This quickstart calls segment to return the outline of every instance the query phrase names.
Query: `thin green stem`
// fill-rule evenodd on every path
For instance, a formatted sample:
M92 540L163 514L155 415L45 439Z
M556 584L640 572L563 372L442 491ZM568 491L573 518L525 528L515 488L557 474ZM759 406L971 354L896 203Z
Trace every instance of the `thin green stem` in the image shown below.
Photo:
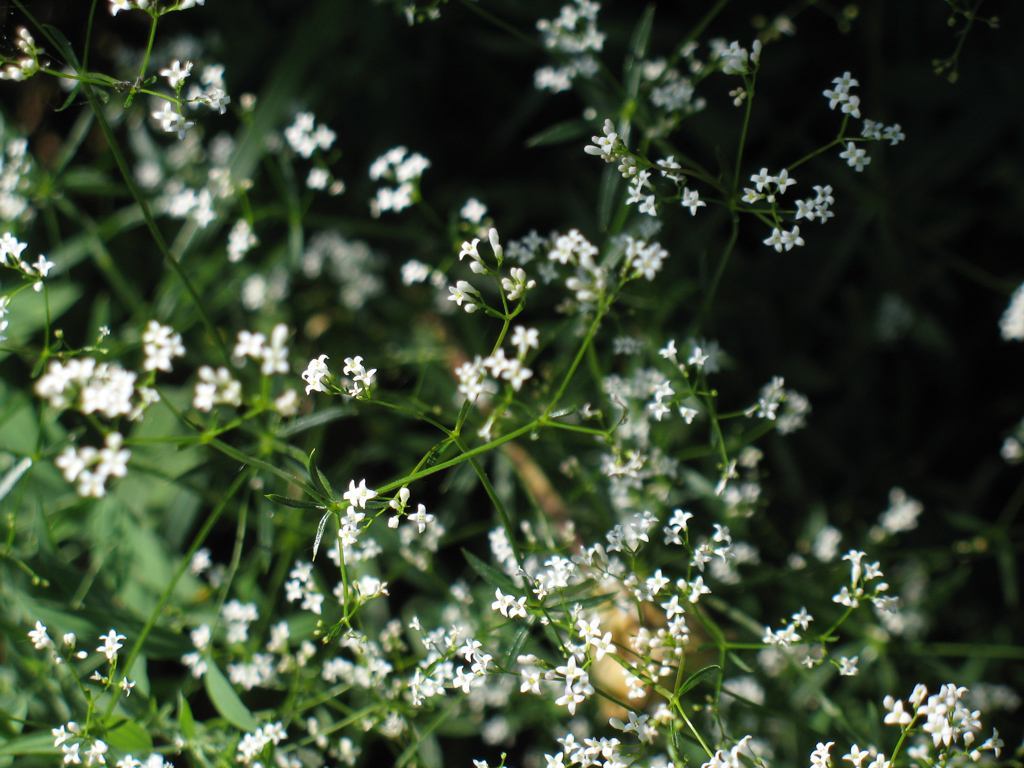
M127 676L135 660L141 652L145 642L171 597L178 582L188 568L193 556L202 545L231 500L251 474L251 470L245 469L238 474L233 482L225 491L219 503L213 509L187 551L183 556L181 562L141 631L133 644L123 668L123 676ZM117 697L113 697L105 715L109 717L117 703Z
M710 286L705 296L700 315L693 332L695 335L707 320L710 314L711 308L721 280L731 255L738 240L739 230L739 217L736 211L733 211L731 219L731 230L730 237L720 259Z
M754 93L754 83L756 79L756 74L751 76L747 90L746 105L737 154L733 183L733 195L735 195L739 188L739 182L741 171L743 154L751 116Z
M104 114L103 107L90 86L86 84L82 89L87 97L117 165L129 190L139 206L149 230L165 261L178 276L192 300L203 324L226 364L230 366L230 354L203 305L198 293L181 265L170 252L153 215L151 208L134 181L134 177L123 153Z

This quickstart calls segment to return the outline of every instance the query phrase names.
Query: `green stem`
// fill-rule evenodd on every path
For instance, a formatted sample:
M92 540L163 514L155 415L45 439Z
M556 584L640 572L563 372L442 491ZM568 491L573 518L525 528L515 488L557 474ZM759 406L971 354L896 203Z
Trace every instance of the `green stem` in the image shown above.
M739 218L737 213L733 210L731 224L731 235L720 260L711 284L706 294L699 318L693 332L694 336L707 320L710 314L712 304L729 259L738 240L739 228Z
M224 361L229 367L231 358L225 345L204 307L194 286L181 265L170 252L148 204L135 182L132 172L122 151L104 114L103 109L91 87L86 84L82 88L96 117L98 123L131 194L138 204L155 242L166 262L178 276L192 300L201 320Z
M249 476L249 470L242 470L225 492L221 500L211 513L194 539L153 611L134 643L123 667L123 677L127 676L143 647L146 640L167 604L178 582L188 567L194 554L200 548L232 498ZM114 697L108 707L105 717L109 717L117 703L119 697Z

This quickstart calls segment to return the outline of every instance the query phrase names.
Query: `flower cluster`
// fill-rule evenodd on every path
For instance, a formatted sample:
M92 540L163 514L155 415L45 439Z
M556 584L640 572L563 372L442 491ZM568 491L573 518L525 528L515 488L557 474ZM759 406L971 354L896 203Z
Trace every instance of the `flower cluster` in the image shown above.
M260 371L262 375L269 376L279 373L284 374L290 371L288 360L288 350L285 344L290 334L289 328L284 323L279 323L273 328L269 340L263 333L244 330L238 332L237 341L232 354L237 364L241 365L246 356L261 361Z
M40 68L40 57L45 51L36 45L34 38L26 28L20 26L16 31L14 37L15 46L24 55L5 64L0 69L0 80L22 81L36 73Z
M154 320L150 320L142 337L144 346L145 358L143 369L147 371L161 370L167 372L172 371L172 358L184 356L185 350L180 334L176 333L173 328L161 324Z
M301 601L301 610L307 610L317 615L321 615L324 596L318 589L312 577L313 564L296 561L295 566L289 574L290 580L284 583L287 602Z
M301 112L296 115L294 122L284 132L285 139L293 151L305 158L310 158L316 150L326 151L330 150L337 137L335 132L322 123L316 124L315 114L308 112Z
M242 390L241 383L234 378L228 368L221 366L215 370L210 366L201 366L197 373L199 381L195 385L193 401L193 407L199 410L209 412L216 405L240 406L242 402Z
M47 367L47 372L36 381L35 390L38 395L48 401L49 405L58 410L72 407L84 414L99 413L109 419L126 416L131 420L138 420L148 406L160 399L157 393L153 388L135 385L139 374L124 369L115 363L99 363L93 358L74 358L64 363L54 359Z
M568 62L556 68L548 66L540 68L535 72L534 85L539 90L549 90L555 93L571 89L572 80L579 76L590 78L598 71L598 64L592 52L601 52L607 35L597 29L597 14L601 5L593 0L575 0L562 6L559 16L553 20L539 19L536 25L541 34L545 47L568 58Z
M127 472L127 463L131 455L129 450L122 447L123 437L119 432L112 432L107 435L102 450L88 445L76 450L73 446L68 446L53 461L62 472L67 483L76 483L79 496L101 498L105 495L107 481L112 477L124 477Z
M855 119L861 119L860 98L851 90L860 84L848 71L841 76L833 79L834 88L824 90L823 94L829 101L829 109L834 110L838 105L841 112ZM900 125L886 126L865 118L861 136L865 140L889 141L891 145L895 145L906 139ZM847 141L845 149L838 155L859 173L872 161L864 148L858 148L854 141Z
M430 167L430 161L418 153L408 154L408 149L402 145L390 150L375 160L369 170L369 178L374 181L385 179L397 183L397 187L380 187L370 203L371 216L376 218L386 211L398 212L413 205L419 198L419 182L425 170Z
M56 266L54 262L49 261L44 255L40 254L34 263L29 263L21 259L22 252L27 248L27 244L21 242L8 231L0 239L0 266L5 266L17 270L27 279L32 281L34 290L38 291L42 290L42 279L48 276L51 269Z
M517 349L516 357L508 359L503 348L499 348L491 355L485 358L478 356L471 362L462 363L454 372L459 382L458 391L471 402L475 402L479 396L493 390L486 377L488 373L495 379L506 380L517 393L525 381L532 377L533 371L524 365L524 361L529 349L539 347L539 332L535 329L528 329L523 326L516 326L511 341Z

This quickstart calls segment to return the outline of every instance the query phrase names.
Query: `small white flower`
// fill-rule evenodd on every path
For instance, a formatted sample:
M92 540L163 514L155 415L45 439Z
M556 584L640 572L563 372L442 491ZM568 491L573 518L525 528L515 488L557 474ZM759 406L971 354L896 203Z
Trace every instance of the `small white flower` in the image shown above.
M343 494L343 498L350 502L351 505L364 509L367 501L372 499L377 496L377 492L367 488L365 479L362 479L357 487L354 480L350 480L349 490Z
M118 650L124 646L119 641L127 638L123 635L119 634L112 628L105 636L99 636L104 645L98 646L96 650L103 653L107 658L109 662L112 662Z

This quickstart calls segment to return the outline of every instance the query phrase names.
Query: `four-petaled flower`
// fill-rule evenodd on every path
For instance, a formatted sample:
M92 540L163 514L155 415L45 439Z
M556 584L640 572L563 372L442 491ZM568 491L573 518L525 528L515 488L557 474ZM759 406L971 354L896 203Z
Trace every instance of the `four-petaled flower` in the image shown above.
M350 502L351 505L364 509L367 501L372 499L377 496L377 492L367 488L365 479L362 479L357 487L354 480L350 480L349 490L343 494L343 498Z
M116 656L118 650L124 646L119 641L127 638L123 635L116 633L113 628L105 635L99 637L104 644L96 648L96 651L104 653L110 663Z

